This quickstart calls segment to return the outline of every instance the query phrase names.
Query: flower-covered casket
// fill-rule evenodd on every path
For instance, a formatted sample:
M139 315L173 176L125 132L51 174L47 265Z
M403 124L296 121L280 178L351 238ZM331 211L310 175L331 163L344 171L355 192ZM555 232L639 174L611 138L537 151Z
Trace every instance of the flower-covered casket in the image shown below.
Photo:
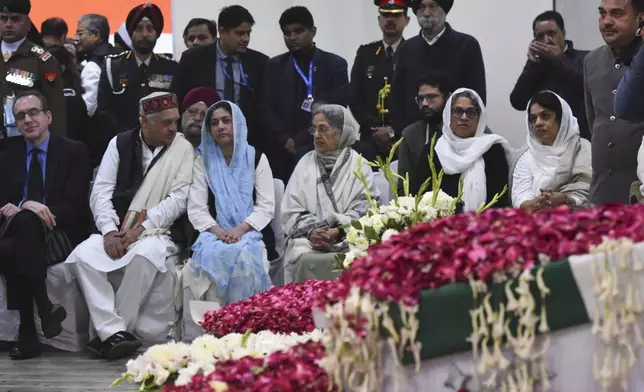
M327 355L322 364L337 383L351 391L530 391L553 390L559 391L644 390L641 359L642 349L644 265L644 205L598 207L585 210L574 210L564 207L532 214L516 209L488 210L480 214L461 214L416 226L383 243L370 247L366 257L356 260L318 304L316 319L319 327L327 329Z
M441 391L472 392L495 391L519 392L536 391L644 391L642 348L644 268L644 205L598 207L576 211L565 207L530 214L522 210L502 209L446 217L423 223L372 246L335 281L311 281L274 288L205 315L204 329L216 337L203 337L190 346L172 344L150 352L129 364L124 378L150 387L165 385L164 391Z

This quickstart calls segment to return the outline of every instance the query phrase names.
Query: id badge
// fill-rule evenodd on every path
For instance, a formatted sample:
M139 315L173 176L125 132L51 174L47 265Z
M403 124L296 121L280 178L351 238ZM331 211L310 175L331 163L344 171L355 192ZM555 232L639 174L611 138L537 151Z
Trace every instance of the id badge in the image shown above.
M301 109L305 111L310 113L312 111L313 97L311 96L307 96L309 97L305 98L302 104Z

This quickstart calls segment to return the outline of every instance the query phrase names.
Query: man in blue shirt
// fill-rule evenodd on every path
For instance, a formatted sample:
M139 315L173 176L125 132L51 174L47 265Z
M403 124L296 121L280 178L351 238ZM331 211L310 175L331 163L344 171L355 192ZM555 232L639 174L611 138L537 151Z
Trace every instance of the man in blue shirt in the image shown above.
M0 155L0 167L16 169L0 171L0 275L4 276L7 286L8 309L20 311L19 339L10 354L12 359L27 359L40 355L40 349L33 318L35 301L42 323L43 335L47 338L55 337L62 332L61 322L66 318L66 310L59 305L52 304L47 294L45 283L48 266L64 261L74 244L79 243L87 234L87 219L88 191L91 172L88 153L84 145L50 133L52 117L45 98L40 92L32 90L19 94L12 108L17 127L23 137L10 139L5 150Z

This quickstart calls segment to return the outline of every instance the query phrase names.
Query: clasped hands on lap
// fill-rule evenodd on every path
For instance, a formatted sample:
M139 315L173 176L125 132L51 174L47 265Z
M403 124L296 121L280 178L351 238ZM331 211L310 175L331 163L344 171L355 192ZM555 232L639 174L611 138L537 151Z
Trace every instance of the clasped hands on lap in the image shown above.
M119 259L125 255L129 246L136 242L144 231L144 227L140 225L134 228L123 230L119 232L115 231L110 232L104 235L104 248L109 257L115 259Z
M551 208L563 205L574 205L574 201L569 197L563 193L559 192L555 192L551 190L545 189L541 189L541 194L537 198L523 202L520 207L532 211L536 211L548 208Z
M310 243L313 250L320 251L328 251L333 245L337 243L340 237L340 230L337 228L327 228L319 228L312 230L309 234L308 238Z
M239 242L243 236L243 235L252 230L252 228L247 222L243 222L231 229L225 229L217 225L207 230L212 234L216 235L218 239L227 244L233 244Z
M33 212L43 220L51 230L56 226L56 217L54 216L46 205L33 201L28 200L23 203L21 207L15 205L10 203L5 204L0 210L0 216L3 216L7 218L13 217L23 210L28 210Z

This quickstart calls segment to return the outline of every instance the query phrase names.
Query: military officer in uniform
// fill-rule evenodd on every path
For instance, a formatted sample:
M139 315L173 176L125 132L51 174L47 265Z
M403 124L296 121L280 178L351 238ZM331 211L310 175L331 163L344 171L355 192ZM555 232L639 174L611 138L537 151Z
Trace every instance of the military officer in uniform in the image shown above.
M178 68L178 63L162 55L152 53L156 42L163 30L164 20L160 8L154 4L146 3L133 8L128 15L126 21L126 28L132 40L132 51L127 51L117 55L108 56L104 62L99 84L97 115L101 126L100 144L98 152L92 152L94 162L98 163L112 137L120 133L138 126L139 122L139 103L140 99L154 92L169 91L175 74Z
M349 104L351 110L361 127L361 140L371 146L372 154L365 159L374 160L376 155L386 156L389 152L395 135L391 127L386 113L380 113L387 110L386 85L391 82L393 74L394 55L399 46L404 42L403 32L409 21L407 14L408 0L374 0L375 5L379 7L378 23L383 34L382 39L359 47L351 73ZM384 102L379 103L381 93L384 93Z
M41 92L46 98L52 113L52 122L51 129L53 133L64 136L67 134L66 121L66 110L60 66L50 53L27 39L28 34L33 25L28 15L31 9L30 0L0 0L0 30L2 34L1 49L3 58L0 81L0 94L2 101L3 124L0 134L0 138L20 136L15 126L15 122L12 111L13 102L17 94L24 90L35 89Z

